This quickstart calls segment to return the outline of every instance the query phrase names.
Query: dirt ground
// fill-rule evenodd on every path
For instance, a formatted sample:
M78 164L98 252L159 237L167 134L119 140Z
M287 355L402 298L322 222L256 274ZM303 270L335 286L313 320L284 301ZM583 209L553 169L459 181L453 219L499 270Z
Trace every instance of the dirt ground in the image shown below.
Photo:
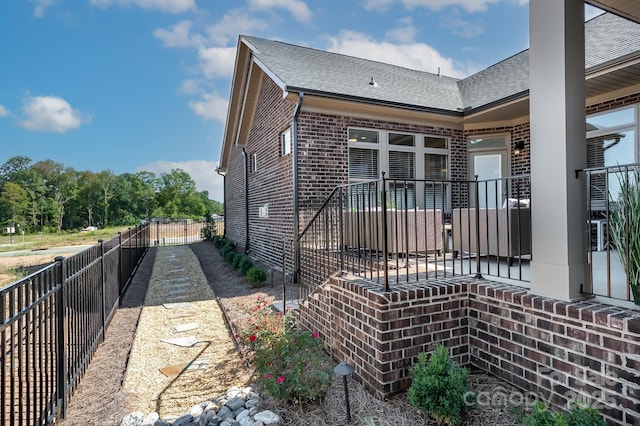
M117 311L107 332L107 338L100 347L79 387L71 399L66 419L61 423L66 426L95 424L118 425L124 416L141 406L139 401L144 400L148 408L158 407L159 398L153 401L153 392L145 396L145 389L153 390L153 385L127 389L125 383L130 377L133 366L128 364L131 355L136 353L136 335L145 332L140 329L136 330L141 321L144 302L157 252L152 248L143 261L124 299L123 307ZM226 321L217 321L218 333L231 341L235 332L228 325L238 323L254 305L258 293L271 300L281 299L281 290L278 286L253 289L239 273L227 265L211 243L203 242L189 246L198 259L207 282L221 308ZM354 380L349 380L350 407L354 425L399 426L436 424L409 405L405 394L400 394L386 401L381 401L373 397ZM342 381L336 378L325 399L316 404L302 407L293 407L265 398L264 405L281 415L283 425L345 425L345 406ZM235 347L227 350L226 359L207 371L208 381L225 386L232 382L241 387L250 383L251 370ZM492 404L472 410L465 425L518 425L516 414L506 404ZM505 397L517 391L499 380L481 373L473 373L469 379L474 390ZM180 409L179 394L170 396L172 409ZM173 390L182 389L186 400L189 386L181 386ZM213 398L219 394L207 395ZM191 407L189 400L185 407Z

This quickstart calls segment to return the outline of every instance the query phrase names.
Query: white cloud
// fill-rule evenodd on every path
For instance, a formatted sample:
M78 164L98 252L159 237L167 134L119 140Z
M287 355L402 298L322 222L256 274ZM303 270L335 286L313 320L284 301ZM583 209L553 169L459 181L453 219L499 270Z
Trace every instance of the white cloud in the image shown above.
M191 35L192 22L188 20L183 20L174 25L170 30L160 28L156 29L153 33L154 36L162 41L165 47L181 47L200 46L205 42L200 35Z
M228 12L218 23L207 28L206 30L209 40L215 44L222 46L226 45L231 41L236 42L235 38L240 34L250 34L256 31L266 30L268 27L267 23L251 16L245 10L237 9Z
M408 43L413 41L418 33L417 28L413 24L411 16L398 21L400 25L396 28L387 32L386 35L390 38L402 43Z
M0 105L0 118L2 117L6 117L10 115L10 111L7 109L1 104Z
M300 0L249 0L250 7L257 9L266 10L276 8L283 8L289 11L297 21L303 22L307 22L311 20L313 15L306 3Z
M94 6L104 7L108 7L114 4L120 6L130 7L131 6L137 6L149 10L159 10L163 12L178 14L198 9L194 0L90 0L90 4Z
M61 98L53 96L38 96L34 97L29 97L25 102L22 108L24 118L17 123L22 127L31 131L53 132L62 133L76 128L91 121L91 117L71 108L70 104L65 100Z
M395 2L395 0L366 0L363 5L366 10L376 10L380 12L384 12L384 11L388 10L389 6Z
M408 8L421 7L425 7L434 10L440 10L446 7L454 6L462 8L469 12L478 12L485 11L489 5L498 3L501 0L401 0L404 5Z
M449 29L454 34L464 38L472 38L478 36L484 32L484 28L482 25L463 19L458 16L447 16L442 18L440 22L442 26Z
M233 73L235 63L236 47L220 47L200 48L198 51L198 55L200 62L200 67L202 71L208 78L217 77L230 77Z
M189 102L189 107L199 116L206 120L216 120L222 122L226 121L226 116L228 105L228 100L214 92L212 93L202 93L200 100L193 100Z
M343 31L336 37L330 38L331 45L328 50L334 52L392 64L412 69L436 73L440 67L441 74L452 77L463 77L469 74L463 70L457 69L452 59L444 57L435 49L425 43L406 43L396 44L385 41L381 42L374 41L364 34L350 31Z
M191 161L178 162L164 161L158 161L139 167L135 172L146 171L152 172L158 175L162 173L169 173L173 169L180 169L189 174L195 183L197 191L208 191L210 198L223 203L224 192L223 185L223 178L214 171L218 166L218 162L199 160L193 160Z
M51 6L56 2L53 0L29 0L32 1L30 2L35 4L34 12L34 16L38 18L40 18L44 17L45 12L46 8L47 8Z
M196 79L187 79L183 81L183 82L180 88L179 93L185 95L192 95L197 94L201 92L201 81Z

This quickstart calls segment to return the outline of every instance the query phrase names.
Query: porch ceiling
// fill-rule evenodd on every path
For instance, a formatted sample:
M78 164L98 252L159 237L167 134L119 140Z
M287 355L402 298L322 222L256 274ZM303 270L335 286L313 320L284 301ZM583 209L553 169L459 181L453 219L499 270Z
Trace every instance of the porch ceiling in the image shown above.
M640 2L637 0L586 0L585 2L594 6L613 13L631 20L640 23Z

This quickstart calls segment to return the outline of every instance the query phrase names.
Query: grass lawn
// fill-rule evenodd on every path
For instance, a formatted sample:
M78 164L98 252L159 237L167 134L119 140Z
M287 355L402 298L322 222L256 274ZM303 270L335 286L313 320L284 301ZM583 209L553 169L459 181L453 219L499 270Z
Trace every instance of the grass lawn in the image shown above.
M19 280L33 271L35 265L45 265L52 262L56 256L62 255L67 256L63 253L51 254L42 254L39 250L61 247L83 245L94 245L101 239L105 241L115 237L119 231L126 231L128 228L118 227L112 227L89 232L80 232L53 234L15 235L12 244L10 237L6 235L0 236L0 253L18 251L22 252L12 256L0 256L0 288Z

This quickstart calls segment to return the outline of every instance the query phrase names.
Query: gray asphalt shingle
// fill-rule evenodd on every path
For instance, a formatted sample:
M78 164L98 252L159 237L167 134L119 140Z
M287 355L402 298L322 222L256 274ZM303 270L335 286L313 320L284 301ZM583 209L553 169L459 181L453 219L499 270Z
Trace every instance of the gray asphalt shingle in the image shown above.
M400 105L420 109L458 112L464 109L475 109L529 91L529 56L528 49L461 80L393 65L250 36L241 36L251 46L254 56L291 90L299 90ZM619 57L640 51L640 25L614 15L606 13L587 22L585 27L586 69L602 64ZM369 84L372 77L377 82L377 87Z

